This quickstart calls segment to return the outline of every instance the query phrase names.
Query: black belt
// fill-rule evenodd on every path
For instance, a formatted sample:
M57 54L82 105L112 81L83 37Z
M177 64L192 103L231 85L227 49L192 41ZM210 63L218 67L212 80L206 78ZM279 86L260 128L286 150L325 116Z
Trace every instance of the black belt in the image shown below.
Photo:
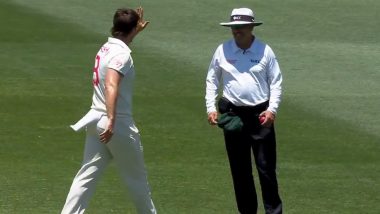
M220 113L233 112L238 115L244 116L245 115L259 114L267 109L269 105L269 101L266 101L257 105L253 106L237 106L233 104L227 99L223 97L218 101L218 105L219 111Z

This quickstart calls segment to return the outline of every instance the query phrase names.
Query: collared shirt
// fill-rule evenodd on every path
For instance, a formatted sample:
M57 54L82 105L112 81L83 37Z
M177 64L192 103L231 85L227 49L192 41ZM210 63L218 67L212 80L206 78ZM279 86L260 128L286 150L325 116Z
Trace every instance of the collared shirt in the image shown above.
M133 83L135 72L133 62L131 55L131 51L127 45L122 41L116 38L108 38L108 42L103 45L98 52L95 59L95 64L93 72L93 80L94 90L91 108L102 112L106 112L105 93L105 81L106 73L109 68L113 69L120 73L123 77L120 82L119 89L116 106L116 115L123 115L132 116L132 95Z
M241 50L236 44L234 38L218 46L209 67L206 82L206 103L207 113L216 111L215 105L220 85L222 86L223 96L232 102L235 106L255 106L269 100L269 105L268 110L276 114L278 109L281 98L282 86L281 88L282 77L278 62L272 49L266 44L256 38L248 50Z

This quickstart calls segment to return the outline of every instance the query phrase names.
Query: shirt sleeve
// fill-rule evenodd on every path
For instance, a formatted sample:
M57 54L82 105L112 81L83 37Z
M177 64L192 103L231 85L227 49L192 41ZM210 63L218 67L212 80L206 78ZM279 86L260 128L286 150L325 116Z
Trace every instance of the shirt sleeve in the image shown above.
M220 84L221 75L222 73L221 68L219 64L220 60L219 47L215 52L212 60L209 67L207 76L206 81L206 97L205 95L207 113L216 112L216 104L215 106L217 95L218 97L218 92Z
M116 55L115 56L111 58L109 63L107 67L115 70L122 74L124 77L130 71L133 66L133 62L130 54L124 53Z
M270 50L268 54L269 60L269 61L267 69L268 69L268 82L270 89L270 94L269 105L268 110L275 114L277 113L281 100L282 88L282 76L280 68L277 60L275 55L271 49Z

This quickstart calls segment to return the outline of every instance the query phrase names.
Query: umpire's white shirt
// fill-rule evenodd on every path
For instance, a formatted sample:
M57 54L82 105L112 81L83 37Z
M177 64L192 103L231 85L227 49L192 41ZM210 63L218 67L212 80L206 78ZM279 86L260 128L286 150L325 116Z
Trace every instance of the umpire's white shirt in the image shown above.
M218 95L219 86L222 85L223 95L236 106L254 106L269 100L269 105L268 110L276 114L279 105L282 91L281 85L282 81L282 77L280 69L274 53L268 45L255 38L250 48L244 51L237 46L234 39L232 39L218 46L209 67L206 82L206 103L207 113L216 111L216 99Z
M106 113L105 96L105 78L108 67L109 68L113 69L123 75L119 87L119 92L116 105L117 115L132 116L132 95L133 83L135 72L133 62L131 55L131 51L127 45L122 41L118 39L114 38L108 38L108 42L103 45L98 52L95 60L94 75L93 73L94 92L92 100L92 104L91 108Z

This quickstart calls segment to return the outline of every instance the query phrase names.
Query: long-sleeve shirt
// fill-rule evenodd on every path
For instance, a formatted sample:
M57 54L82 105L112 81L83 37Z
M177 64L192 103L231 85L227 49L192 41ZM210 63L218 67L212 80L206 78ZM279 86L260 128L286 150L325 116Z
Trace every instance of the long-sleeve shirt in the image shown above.
M248 50L241 50L236 44L234 38L218 46L209 67L206 82L206 103L207 113L216 112L216 99L221 85L223 92L222 95L237 106L255 106L269 100L269 105L268 110L276 114L281 100L282 86L282 76L278 62L272 49L266 44L256 38Z

